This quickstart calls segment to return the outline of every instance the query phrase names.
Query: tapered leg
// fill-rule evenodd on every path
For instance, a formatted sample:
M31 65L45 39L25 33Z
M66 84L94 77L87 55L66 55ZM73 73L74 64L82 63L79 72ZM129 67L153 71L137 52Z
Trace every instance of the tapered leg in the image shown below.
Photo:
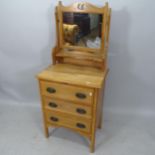
M43 117L44 129L44 133L46 138L48 138L49 137L49 133L48 126L46 122L46 118L44 108L43 110Z
M44 126L44 133L46 138L50 137L49 136L48 125L47 127L46 120L45 111L44 107L44 103L43 98L41 92L41 84L39 80L40 93L41 101L42 101L41 105L42 109L43 120Z
M100 90L96 89L95 90L94 95L94 99L93 112L92 127L90 141L90 152L93 153L95 149L95 138L97 123L96 125L97 122L96 121L97 117L96 119L97 115L97 111L98 97L98 91Z
M43 109L42 107L43 111L43 117L44 129L44 133L46 138L50 137L49 136L49 132L47 122L46 124L46 119L44 107Z
M100 129L104 126L102 125L103 115L103 104L104 94L105 84L105 80L104 83L103 87L101 91L100 98L101 101L100 106L100 110L99 119L98 128Z
M94 132L91 136L90 141L90 152L93 153L95 149L95 134Z
M44 127L45 137L48 138L49 136L49 131L47 126L46 125L45 123Z

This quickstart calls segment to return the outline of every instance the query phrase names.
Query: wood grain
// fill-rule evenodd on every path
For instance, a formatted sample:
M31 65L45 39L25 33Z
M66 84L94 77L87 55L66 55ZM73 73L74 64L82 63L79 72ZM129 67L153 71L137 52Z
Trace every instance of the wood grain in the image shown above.
M91 130L91 120L77 117L73 115L66 114L61 112L49 111L47 109L46 114L46 118L48 122L52 124L61 125L65 127L71 128L85 132L88 132L88 134ZM85 126L83 128L79 128L77 125L77 123L79 123L83 125ZM57 121L55 121L51 120L51 117L57 118Z
M100 88L102 87L103 81L106 75L106 71L102 71L102 70L96 68L79 66L75 65L65 64L55 64L57 65L50 66L37 75L38 79L43 80L53 81L58 82L75 85L77 86L88 87L93 88L91 87Z
M44 97L43 99L45 108L48 110L50 110L66 113L73 115L80 116L78 117L83 117L89 119L91 119L92 115L92 110L91 106L88 106L81 104L74 103L70 101L66 101L58 99L48 98L50 97ZM85 111L83 113L81 112L80 114L80 110L83 111L81 110ZM53 107L52 105L53 102Z
M90 152L94 152L95 148L95 136L97 128L101 126L102 120L103 92L104 90L106 77L108 72L107 55L109 44L110 23L111 17L111 10L107 3L102 7L98 7L86 2L79 2L72 4L68 6L63 6L61 0L55 10L56 32L57 39L55 47L52 50L52 55L53 65L51 65L38 74L37 77L39 81L39 85L42 107L45 135L47 138L49 135L48 127L64 127L72 130L90 139ZM101 49L96 49L81 47L72 46L68 46L64 45L63 36L63 12L95 13L101 14L103 18L102 29L102 36Z
M111 10L108 5L108 3L104 4L106 5L102 7L98 7L86 2L77 2L68 6L64 6L61 1L59 4L56 9L56 27L58 27L57 38L59 38L57 42L57 46L59 46L61 50L58 51L57 54L55 54L53 59L59 63L67 62L63 60L65 59L63 58L72 58L73 61L68 61L68 63L72 64L76 64L79 65L79 61L77 61L77 58L81 58L79 59L84 60L89 63L88 64L87 66L92 66L93 68L93 64L90 63L89 60L94 61L94 63L98 63L99 64L94 66L98 67L103 70L106 68L107 64L107 50L109 42L110 21L111 14ZM96 49L85 47L74 46L66 45L64 44L63 33L64 35L63 28L63 13L65 12L84 13L94 13L102 15L102 21L103 21L101 29L102 35L101 40L101 49ZM64 49L72 50L72 53L68 54L64 52L61 51ZM94 55L91 57L92 56L81 54L84 53L88 53L90 52L94 52ZM99 58L95 53L99 53ZM75 53L74 55L74 52L82 52L80 53Z
M93 94L93 89L89 88L76 87L71 85L64 84L60 83L62 84L52 82L48 82L42 81L40 82L41 84L42 95L47 96L54 98L62 99L67 100L83 103L90 104L92 104ZM49 88L51 88L55 89L56 92L54 93L50 93L46 90ZM85 95L85 98L81 98L77 97L76 93L80 93Z

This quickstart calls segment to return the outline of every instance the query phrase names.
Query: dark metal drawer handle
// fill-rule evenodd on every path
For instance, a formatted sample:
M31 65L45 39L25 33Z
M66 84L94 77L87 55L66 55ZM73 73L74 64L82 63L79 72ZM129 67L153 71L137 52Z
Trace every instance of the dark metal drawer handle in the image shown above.
M50 107L55 108L59 105L55 104L57 103L51 102L49 104Z
M83 129L87 127L85 125L81 123L77 123L76 125L77 127Z
M50 121L51 120L55 122L58 122L60 120L58 118L54 117L50 117Z
M82 114L86 114L86 110L81 108L77 108L76 111L77 113Z
M86 95L82 93L76 93L76 97L80 99L85 99L86 97Z
M55 93L56 91L54 88L50 87L49 87L46 89L48 93Z

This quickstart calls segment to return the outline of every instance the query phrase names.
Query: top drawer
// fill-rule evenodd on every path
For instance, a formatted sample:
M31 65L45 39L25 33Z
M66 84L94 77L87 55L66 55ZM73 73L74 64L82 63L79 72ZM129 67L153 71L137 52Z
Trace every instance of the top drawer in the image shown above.
M89 104L91 104L93 99L94 90L90 88L77 87L75 86L65 84L50 82L41 81L40 84L41 82L41 91L42 95L48 96L50 97L54 97L67 100L79 102Z

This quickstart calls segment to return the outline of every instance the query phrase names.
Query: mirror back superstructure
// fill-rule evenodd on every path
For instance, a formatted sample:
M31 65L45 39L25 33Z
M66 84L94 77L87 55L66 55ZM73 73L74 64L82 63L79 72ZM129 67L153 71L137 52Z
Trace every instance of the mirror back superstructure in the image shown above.
M61 0L55 10L56 23L57 41L55 48L53 50L53 64L60 63L65 63L78 65L83 66L95 67L100 68L103 70L107 69L107 54L109 42L110 19L111 17L111 10L108 5L108 3L107 3L102 7L98 7L86 2L74 3L71 5L67 6L63 6ZM64 25L63 20L64 22L63 15L65 13L70 13L93 14L97 14L101 15L102 19L101 30L101 43L100 48L94 49L96 48L91 48L79 46L74 46L65 44L64 40ZM72 40L70 39L71 42L74 42L73 38ZM74 27L76 26L71 26Z

